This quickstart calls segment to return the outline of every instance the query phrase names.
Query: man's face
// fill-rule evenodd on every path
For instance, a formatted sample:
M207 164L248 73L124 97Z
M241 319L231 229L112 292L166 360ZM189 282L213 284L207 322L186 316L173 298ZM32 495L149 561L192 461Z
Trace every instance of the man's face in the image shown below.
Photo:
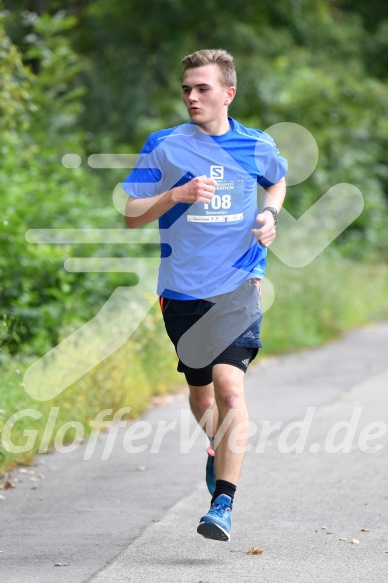
M183 98L191 120L200 126L219 121L227 116L227 107L234 97L235 89L223 86L220 81L220 71L218 65L214 64L209 64L203 66L189 69L185 71L182 84Z

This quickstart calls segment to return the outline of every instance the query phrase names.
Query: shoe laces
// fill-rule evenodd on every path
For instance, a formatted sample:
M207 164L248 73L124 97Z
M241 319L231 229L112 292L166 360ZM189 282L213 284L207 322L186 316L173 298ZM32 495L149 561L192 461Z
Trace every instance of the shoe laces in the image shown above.
M228 518L229 515L232 510L232 508L226 504L214 502L211 507L208 513L224 519Z

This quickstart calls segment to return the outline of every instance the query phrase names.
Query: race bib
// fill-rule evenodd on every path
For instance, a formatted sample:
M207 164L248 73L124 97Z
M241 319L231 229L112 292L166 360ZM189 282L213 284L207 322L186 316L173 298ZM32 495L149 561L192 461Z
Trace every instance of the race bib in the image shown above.
M243 218L244 180L233 181L223 180L217 180L218 186L212 199L208 204L198 202L191 205L187 212L187 220L191 222L205 222L209 223L232 222L242 220Z

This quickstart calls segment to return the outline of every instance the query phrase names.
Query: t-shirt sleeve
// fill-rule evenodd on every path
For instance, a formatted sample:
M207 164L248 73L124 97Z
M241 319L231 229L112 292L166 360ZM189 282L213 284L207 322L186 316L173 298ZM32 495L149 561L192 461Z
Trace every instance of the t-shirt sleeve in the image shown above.
M267 134L263 132L257 144L255 155L257 165L261 170L260 174L257 179L257 181L263 188L271 186L279 181L287 173L288 167L288 163L286 159L281 156L273 139Z
M162 150L154 134L150 134L142 149L136 162L135 166L121 186L126 193L132 197L137 198L142 198L151 197L160 194L166 190L164 187L163 161Z

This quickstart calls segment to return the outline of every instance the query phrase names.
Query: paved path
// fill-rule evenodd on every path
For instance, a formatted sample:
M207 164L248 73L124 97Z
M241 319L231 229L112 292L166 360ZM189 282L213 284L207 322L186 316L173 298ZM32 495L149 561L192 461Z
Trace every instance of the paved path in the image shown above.
M113 432L99 435L92 457L85 461L88 443L72 453L40 456L33 470L46 479L30 482L28 474L14 473L19 480L15 489L3 491L6 498L0 504L0 580L9 583L87 583L217 583L240 582L283 583L306 582L386 583L388 579L388 397L388 323L352 332L327 346L284 357L266 360L249 371L246 384L249 409L257 429L252 436L235 502L231 543L207 541L195 533L198 519L208 506L209 498L204 482L205 441L202 436L191 442L195 428L188 413L186 395L181 395L165 405L150 410L142 419L118 429L112 453L105 461L100 459L113 441ZM123 447L125 433L127 445L145 450L129 454ZM261 556L245 554L252 547L263 549ZM360 449L380 445L379 451L367 453ZM171 428L163 439L159 439L163 425ZM130 441L129 427L137 433L137 440ZM341 446L348 451L329 452ZM300 451L286 451L296 445ZM148 430L150 435L143 437L140 433Z

